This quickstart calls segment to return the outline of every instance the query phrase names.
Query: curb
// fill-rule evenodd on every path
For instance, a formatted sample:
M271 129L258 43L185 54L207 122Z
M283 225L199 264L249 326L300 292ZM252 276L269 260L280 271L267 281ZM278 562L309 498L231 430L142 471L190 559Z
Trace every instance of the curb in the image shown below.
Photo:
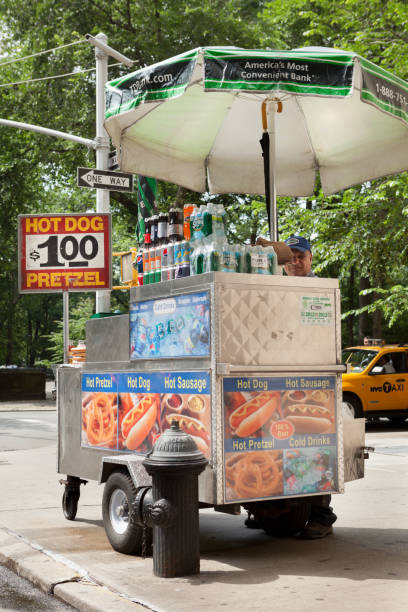
M56 411L56 402L49 400L51 401L44 401L36 403L28 401L24 402L24 401L9 403L4 402L0 402L0 412L12 412L35 411Z
M18 534L0 524L0 563L45 592L74 607L81 612L135 612L146 612L146 607L113 591L104 585L99 583L90 576L87 571L61 555L53 553L27 540Z

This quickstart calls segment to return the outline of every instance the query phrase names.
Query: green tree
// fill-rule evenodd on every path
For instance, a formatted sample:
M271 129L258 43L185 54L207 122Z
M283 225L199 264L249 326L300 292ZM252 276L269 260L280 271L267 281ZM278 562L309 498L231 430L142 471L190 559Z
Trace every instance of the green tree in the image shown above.
M154 0L130 3L125 0L108 1L102 0L63 2L59 0L41 0L34 5L26 0L15 2L0 0L2 71L0 106L0 117L40 125L90 138L95 134L95 99L94 48L83 38L86 33L105 32L111 45L135 60L135 69L196 46L226 44L252 47L257 46L259 22L257 16L264 3L256 0L249 5L239 0L170 1ZM41 212L84 212L95 208L95 195L87 190L78 190L75 184L77 166L93 166L95 162L93 151L72 143L9 128L1 127L3 146L0 151L0 163L2 206L0 210L0 229L2 237L0 285L2 289L0 300L3 313L0 323L0 363L32 363L50 358L50 338L61 320L62 300L60 295L18 295L17 242L17 214ZM117 192L111 194L111 207L113 215L113 251L122 251L134 246L137 217L137 201L135 196ZM160 185L159 208L166 209L174 202L200 201L202 196L164 183ZM112 307L126 309L128 296L123 292L113 292ZM73 311L88 300L88 294L74 294L70 300ZM123 65L109 68L109 79L129 71ZM114 283L118 284L118 260L114 259ZM8 61L19 57L27 59L12 63ZM63 78L47 78L54 75L68 75ZM51 54L41 52L56 48Z
M342 305L345 316L343 334L345 343L360 341L367 334L379 337L386 335L389 340L401 341L408 332L408 326L403 324L408 306L404 289L406 282L405 250L406 238L405 223L407 204L407 177L405 173L398 176L377 181L350 189L331 197L324 197L317 184L315 197L310 200L307 207L305 200L279 204L282 232L305 231L313 238L315 259L319 273L339 277L342 291ZM271 31L280 32L282 47L323 46L353 51L405 79L408 75L408 4L398 0L387 1L341 0L335 3L328 0L277 0L267 3L262 14L265 44Z

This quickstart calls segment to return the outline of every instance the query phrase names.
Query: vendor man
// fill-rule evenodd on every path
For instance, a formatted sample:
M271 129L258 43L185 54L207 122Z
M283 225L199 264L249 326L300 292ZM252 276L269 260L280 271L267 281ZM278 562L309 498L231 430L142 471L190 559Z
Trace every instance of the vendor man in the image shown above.
M314 277L316 276L312 270L312 254L310 245L307 239L301 236L292 235L284 242L290 247L292 254L292 261L285 264L285 271L288 276L301 276Z
M333 533L332 525L338 519L330 505L331 499L331 495L310 496L311 510L311 514L308 523L300 535L306 539L315 539L324 537ZM297 235L292 235L284 242L290 247L292 254L292 260L285 265L285 271L288 276L316 277L312 269L312 254L309 241L304 237Z

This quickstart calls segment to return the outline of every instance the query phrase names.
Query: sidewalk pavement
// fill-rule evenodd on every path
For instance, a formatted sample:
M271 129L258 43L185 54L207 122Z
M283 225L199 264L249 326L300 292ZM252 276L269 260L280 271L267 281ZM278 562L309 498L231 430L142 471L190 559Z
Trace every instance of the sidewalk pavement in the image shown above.
M161 579L153 575L151 557L145 559L120 554L112 550L104 532L101 516L102 487L93 481L82 487L76 521L66 521L61 510L62 489L58 482L55 445L29 450L0 453L0 561L35 584L82 611L115 612L136 612L148 609L159 612L207 612L211 610L262 612L277 608L281 612L342 612L347 609L362 612L402 612L407 609L408 587L408 514L406 510L408 503L408 457L374 454L366 464L366 479L346 484L346 494L333 497L333 505L339 517L333 535L322 540L310 541L270 538L261 531L244 528L245 515L230 516L207 510L200 512L201 574L185 578Z

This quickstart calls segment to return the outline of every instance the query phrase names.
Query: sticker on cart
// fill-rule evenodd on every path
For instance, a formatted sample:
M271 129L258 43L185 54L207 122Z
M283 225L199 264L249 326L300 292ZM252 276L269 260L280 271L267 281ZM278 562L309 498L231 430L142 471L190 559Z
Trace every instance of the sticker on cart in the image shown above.
M118 411L117 380L117 375L104 373L96 374L90 373L88 374L83 374L81 385L82 395L81 399L82 403L81 412L82 423L81 428L81 445L99 448L117 450L117 417Z
M285 377L227 377L223 379L224 449L225 499L229 501L269 498L321 492L338 491L337 476L337 453L335 376L289 376ZM296 466L296 472L291 469Z
M204 292L185 294L163 299L158 299L132 303L129 310L130 322L130 360L136 360L141 359L185 357L205 357L210 355L210 299L209 292Z
M210 373L206 371L180 372L158 372L150 373L133 371L116 373L86 373L82 375L82 411L81 446L124 451L145 454L151 450L158 437L177 420L181 429L192 436L199 449L209 460L211 451L211 414Z
M319 296L301 296L300 300L301 302L301 322L305 325L331 325L334 321L334 306L331 297Z

